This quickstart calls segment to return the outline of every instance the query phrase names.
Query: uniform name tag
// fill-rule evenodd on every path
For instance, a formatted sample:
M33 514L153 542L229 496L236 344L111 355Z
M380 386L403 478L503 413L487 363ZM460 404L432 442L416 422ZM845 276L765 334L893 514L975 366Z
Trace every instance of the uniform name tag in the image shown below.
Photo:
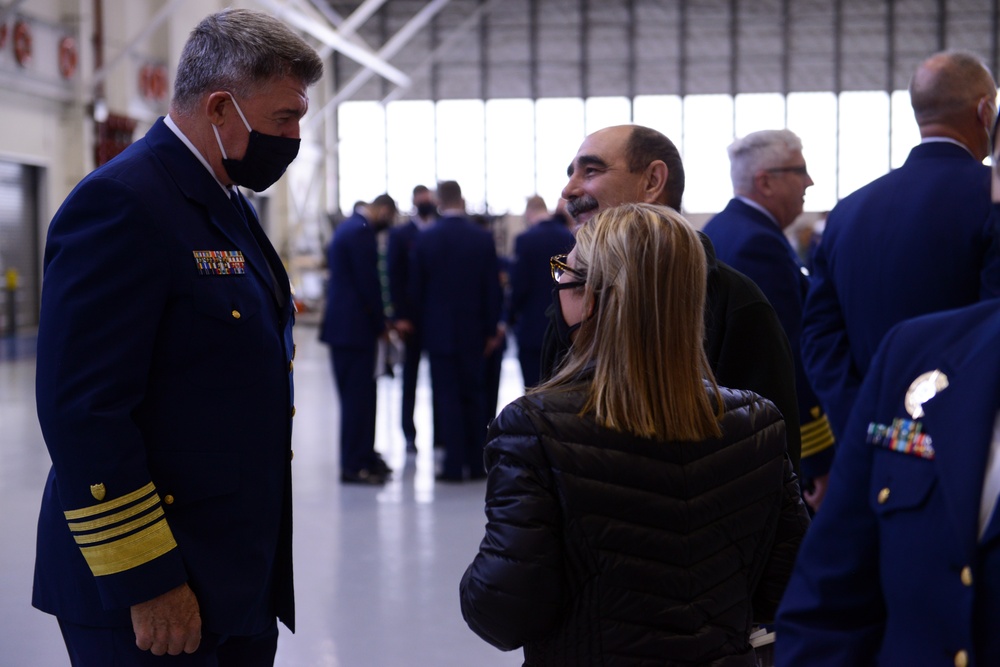
M244 275L246 270L244 256L240 250L195 250L193 256L200 275L214 275L218 276L235 275Z

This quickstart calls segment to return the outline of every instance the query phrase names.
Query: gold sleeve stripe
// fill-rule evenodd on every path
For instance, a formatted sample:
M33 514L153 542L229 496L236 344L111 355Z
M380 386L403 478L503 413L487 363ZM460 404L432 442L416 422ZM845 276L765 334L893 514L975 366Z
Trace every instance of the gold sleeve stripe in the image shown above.
M164 517L164 513L162 507L158 507L155 511L134 520L111 529L98 532L74 536L76 543L80 545L91 544L108 540L136 530L146 525L154 523L155 521Z
M120 512L115 513L102 518L84 522L68 522L69 527L72 532L84 532L102 528L127 520L149 509L158 505L160 501L157 495L153 495L142 502L136 505L131 506Z
M829 422L826 415L822 414L821 416L815 419L802 423L801 430L803 434L820 432L829 430Z
M801 457L807 457L816 454L825 450L834 445L834 437L826 415L824 414L818 419L809 422L802 425L800 430L801 436Z
M81 551L94 576L103 576L122 572L143 565L172 550L177 546L166 520L160 520L153 525L127 537L107 544L89 547L82 547Z
M78 519L83 519L110 511L131 503L145 496L155 492L155 486L151 481L149 484L131 493L97 505L69 511L64 513L67 520L70 521Z

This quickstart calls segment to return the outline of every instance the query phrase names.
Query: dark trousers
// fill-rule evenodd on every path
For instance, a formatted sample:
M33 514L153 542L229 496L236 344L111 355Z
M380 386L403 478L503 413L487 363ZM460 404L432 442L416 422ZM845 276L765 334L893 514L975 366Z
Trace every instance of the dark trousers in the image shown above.
M377 387L374 372L377 346L374 338L370 347L335 346L331 348L333 372L340 402L340 457L342 473L355 473L363 469L370 469L375 462L374 445L375 440Z
M402 374L402 428L404 436L408 441L414 441L416 437L416 431L413 417L414 413L416 392L421 351L419 336L414 334L405 340Z
M266 630L258 635L247 637L222 636L207 632L203 633L201 644L195 653L189 654L156 656L148 651L141 651L135 644L135 635L131 627L105 628L81 626L59 619L59 623L69 654L72 667L273 667L279 631L275 622Z
M431 354L430 359L436 437L444 445L445 453L442 475L455 480L464 479L466 468L472 477L482 477L485 473L483 462L486 423L484 415L484 361L481 355L473 351L451 355Z
M484 394L484 411L483 416L487 426L496 415L502 368L502 363L505 352L506 344L501 344L490 356L485 359Z

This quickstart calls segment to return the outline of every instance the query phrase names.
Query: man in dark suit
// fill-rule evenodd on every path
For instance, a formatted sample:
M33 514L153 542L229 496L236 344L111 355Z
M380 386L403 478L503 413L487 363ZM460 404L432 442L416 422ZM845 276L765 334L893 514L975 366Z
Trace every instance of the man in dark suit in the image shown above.
M706 304L706 332L705 351L719 384L727 387L752 390L774 402L785 418L789 456L798 471L800 446L794 364L788 340L772 307L753 281L717 259L711 241L702 234L708 266ZM587 136L567 170L569 180L562 193L568 213L580 224L585 224L601 210L624 203L639 202L663 204L679 210L684 189L684 171L679 152L669 139L657 131L637 125L623 125L602 129ZM566 330L554 319L547 331L543 354L543 375L547 378L570 343L558 332ZM553 316L559 317L558 309L553 309Z
M805 190L813 184L807 170L800 139L790 130L766 130L749 134L729 146L734 197L724 210L710 220L703 230L714 245L717 257L755 282L773 306L791 347L795 365L801 440L801 467L805 499L815 511L821 505L833 452L834 440L826 417L804 374L799 345L803 304L809 283L806 270L783 232L802 214Z
M886 334L867 372L832 467L829 493L801 547L776 620L776 665L838 667L845 665L1000 665L1000 518L995 510L1000 481L1000 306L993 300L905 321Z
M397 212L396 204L388 194L380 195L369 205L340 223L328 248L329 279L320 339L331 347L331 363L340 403L340 476L342 483L383 484L391 471L374 449L376 425L376 363L379 340L384 339L388 330L378 269L377 232L388 228Z
M300 120L308 108L307 88L322 75L322 63L313 49L280 22L262 13L236 9L208 16L193 30L181 54L170 112L122 154L84 178L53 218L47 239L36 374L38 416L53 465L44 491L39 522L33 605L57 616L74 666L147 665L153 655L189 653L184 665L264 666L273 664L277 640L276 617L294 628L291 549L292 308L288 277L238 184L260 192L277 180L298 152Z
M996 86L988 70L973 55L947 51L927 58L918 68L910 83L910 97L923 142L912 149L904 165L842 199L829 215L815 258L810 290L805 305L801 344L806 373L829 417L835 435L842 433L862 380L881 338L893 325L906 318L965 305L1000 294L1000 255L997 251L994 224L990 214L989 169L980 163L989 153L989 136L996 113Z
M468 477L475 479L485 477L482 454L487 423L484 395L485 360L495 346L500 310L500 299L498 285L499 267L492 235L470 223L465 213L465 205L458 182L444 181L437 186L441 217L434 226L418 235L414 244L411 269L412 296L423 348L430 358L435 430L445 449L443 468L438 478L444 481L461 481Z
M549 261L552 256L569 253L574 244L574 236L569 230L562 212L550 217L543 198L536 196L530 199L526 208L525 217L528 228L515 239L513 260L511 272L508 320L515 334L524 385L527 389L539 383L541 372L540 366L544 334L549 321L545 313L552 303Z
M402 428L406 442L406 451L416 453L416 431L413 416L415 405L416 387L421 353L420 334L413 325L414 318L413 307L409 299L408 281L411 251L417 234L431 226L437 218L437 204L434 193L424 185L416 185L413 190L412 199L414 213L405 224L392 228L389 233L386 255L392 316L392 325L404 343L402 378Z

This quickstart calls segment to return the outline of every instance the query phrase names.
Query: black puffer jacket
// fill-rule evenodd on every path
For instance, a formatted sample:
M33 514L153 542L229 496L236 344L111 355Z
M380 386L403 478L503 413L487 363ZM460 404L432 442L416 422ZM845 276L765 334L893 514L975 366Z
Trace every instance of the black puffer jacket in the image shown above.
M490 427L485 459L489 472L486 501L487 527L479 552L461 581L461 607L468 625L487 642L507 651L524 645L525 665L678 665L751 666L756 663L748 639L752 624L772 619L809 520L785 449L784 424L772 403L752 393L723 389L725 409L721 439L703 442L660 442L598 427L592 416L578 417L584 399L583 392L561 392L522 397L504 409Z

